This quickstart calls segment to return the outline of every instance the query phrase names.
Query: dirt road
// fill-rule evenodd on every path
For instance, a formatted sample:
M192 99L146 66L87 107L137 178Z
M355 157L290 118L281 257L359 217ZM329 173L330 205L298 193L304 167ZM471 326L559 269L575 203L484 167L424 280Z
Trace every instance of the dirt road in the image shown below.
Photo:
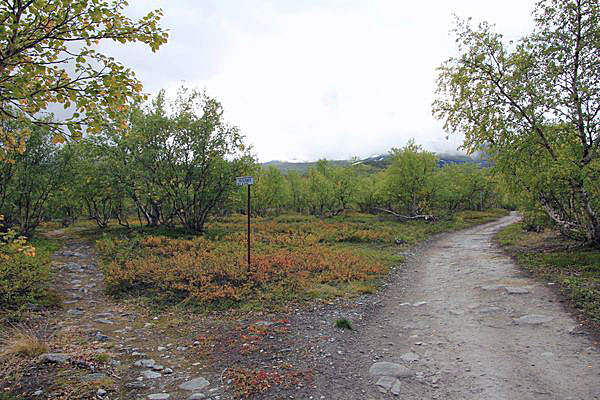
M547 285L525 277L514 264L494 243L494 234L503 227L515 222L518 217L513 214L497 221L455 233L444 235L424 246L381 296L379 302L371 306L357 327L356 340L349 340L340 352L348 355L335 360L334 369L327 374L327 389L320 391L323 399L380 399L397 397L404 399L600 399L600 352L592 346L590 338L578 330L577 322L567 313L557 297Z

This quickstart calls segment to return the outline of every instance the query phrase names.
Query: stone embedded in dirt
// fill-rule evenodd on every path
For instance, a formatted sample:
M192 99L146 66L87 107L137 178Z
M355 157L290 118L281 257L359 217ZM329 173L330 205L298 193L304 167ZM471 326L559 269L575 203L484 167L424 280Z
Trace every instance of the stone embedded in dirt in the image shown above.
M81 265L76 263L67 263L62 266L63 269L69 270L69 272L83 272L83 270Z
M567 330L568 333L572 335L585 335L588 333L584 331L586 330L581 329L583 328L579 326L573 326Z
M157 351L163 351L167 350L167 348L163 346L159 346L157 349Z
M106 374L102 373L92 373L90 374L84 375L79 379L83 382L90 382L101 381L107 379L108 377Z
M484 306L486 307L482 307L479 311L481 313L492 313L502 311L502 308L494 306Z
M145 370L147 371L143 371L142 374L146 379L154 379L158 378L162 376L160 373L149 370Z
M376 386L378 386L380 391L383 393L387 393L395 383L398 379L392 376L383 376L379 378L380 379L376 382Z
M164 374L169 375L167 374L171 374L173 373L173 369L169 368L165 368L163 371Z
M113 321L106 319L99 318L101 319L97 319L94 321L100 323L105 324L113 324Z
M35 396L39 396L43 395L44 391L43 393L43 390L37 390L32 394Z
M192 394L189 398L188 396L188 400L201 400L206 398L206 395L205 395L201 393L194 393L196 394Z
M187 347L185 346L179 346L175 349L178 351L186 351L187 349Z
M69 309L68 311L67 309L67 314L78 316L83 315L84 313L84 311L80 309Z
M52 363L63 364L68 362L69 360L69 356L65 354L59 353L45 353L40 356L42 360L43 361Z
M403 354L400 358L404 361L409 363L418 361L419 360L419 356L415 353L411 352L410 352Z
M493 285L486 285L481 287L482 290L490 291L497 290L505 287L503 286L505 285L500 285L497 284Z
M273 322L267 321L259 321L254 324L254 325L259 326L263 326L268 327L274 324Z
M394 363L384 361L375 363L369 368L369 373L374 376L388 376L401 378L408 377L412 375L412 371L408 368L402 365Z
M529 290L525 287L512 287L508 286L504 288L508 294L528 294L529 292Z
M135 389L144 388L145 386L144 382L134 381L125 384L125 387Z
M197 390L201 390L210 385L209 381L202 377L199 377L183 383L179 385L179 388L183 390L193 391Z
M161 365L154 365L153 367L152 365L152 370L157 371L161 371L165 368Z
M551 352L543 352L545 353L541 353L541 356L546 358L550 358L554 357L554 354Z
M102 332L97 332L94 336L95 339L100 342L105 342L111 340L111 337L108 336L101 333Z
M429 303L425 301L421 301L419 302L412 304L414 307L417 307L428 304Z
M553 320L553 317L549 316L533 314L529 315L526 315L521 317L517 319L514 319L513 322L517 324L523 324L536 325L545 323L549 322Z
M398 380L396 380L392 386L390 390L390 391L393 395L397 396L400 394L401 390L401 382Z
M157 393L155 394L150 394L146 397L150 400L163 400L168 399L170 398L170 394L166 393Z
M96 393L97 396L103 396L107 394L107 391L101 388L99 388Z
M134 363L134 366L139 367L147 368L151 368L155 366L155 360L153 359L141 359L143 360L139 360Z
M64 250L65 251L57 253L57 255L61 255L67 257L83 257L86 255L77 252Z

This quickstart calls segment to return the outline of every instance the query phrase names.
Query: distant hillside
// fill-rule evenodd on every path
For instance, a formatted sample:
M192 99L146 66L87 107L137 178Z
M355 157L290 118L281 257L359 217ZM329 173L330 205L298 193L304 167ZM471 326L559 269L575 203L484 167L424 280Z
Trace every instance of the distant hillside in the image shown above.
M302 173L307 172L310 167L316 165L316 162L290 162L284 161L274 160L262 164L263 167L267 167L272 166L278 169L283 173L287 173L290 171L296 171ZM350 164L350 161L344 160L328 160L332 165L339 166L346 166Z
M375 169L385 169L390 163L390 154L381 154L356 161L342 160L328 160L332 165L339 166L355 165L359 164L371 166ZM452 164L475 163L483 167L489 167L489 161L481 158L476 159L466 155L454 154L445 154L438 154L439 159L438 166L441 167ZM307 172L310 167L316 165L316 162L291 162L274 160L261 164L265 167L273 166L283 173L287 173L290 171L296 171L302 173Z

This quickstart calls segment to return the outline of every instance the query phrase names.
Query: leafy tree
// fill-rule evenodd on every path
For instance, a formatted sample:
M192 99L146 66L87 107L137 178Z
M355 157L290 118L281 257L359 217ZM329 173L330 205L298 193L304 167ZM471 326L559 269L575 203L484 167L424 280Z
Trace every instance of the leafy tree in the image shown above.
M333 190L333 196L335 200L337 209L336 212L340 212L348 208L355 198L355 192L354 187L356 183L356 171L351 166L345 167L339 166L332 169L331 175Z
M168 102L162 91L145 110L133 114L131 133L120 142L121 171L129 171L128 185L131 198L144 215L150 225L160 224L171 225L177 220L189 231L202 232L207 216L223 203L235 188L235 177L248 170L253 160L243 142L244 137L235 126L228 125L223 119L223 111L219 102L198 91L181 88L175 100Z
M380 172L358 177L355 187L355 196L354 196L356 204L361 212L373 212L378 208L384 206L385 200L384 201L385 185L385 171Z
M433 105L434 115L445 120L445 129L450 132L459 131L465 134L464 147L472 152L483 148L492 155L498 168L530 195L568 236L600 245L600 223L597 183L600 142L599 128L600 108L600 64L597 59L600 46L600 4L595 0L543 0L538 2L534 13L535 27L532 33L515 43L504 43L501 35L493 32L489 24L483 23L474 29L469 22L459 21L455 30L461 55L446 62L439 69L437 99Z
M1 167L0 188L0 208L8 223L17 225L20 233L28 236L46 216L48 199L65 184L66 172L70 169L71 163L70 154L58 145L51 143L51 133L44 127L34 126L24 144L24 150L7 153L10 157L11 162L0 163ZM3 128L5 132L17 131L21 129L21 123L14 121L4 121Z
M335 198L332 175L332 168L330 164L327 160L322 159L317 162L316 166L310 167L307 174L308 202L311 214L323 216L326 212L332 211L335 206Z
M32 122L52 128L55 134L54 141L63 141L62 127L66 126L73 136L80 137L84 129L93 133L99 131L107 121L118 121L118 127L124 130L129 102L140 98L141 86L134 73L112 58L102 54L96 49L99 43L108 39L121 43L140 42L148 45L154 52L165 42L168 34L157 25L162 15L161 9L151 12L137 21L130 20L122 13L127 4L126 0L59 0L53 1L31 0L5 0L0 3L0 119L13 119ZM57 103L73 111L71 116L62 121L51 121L40 119L39 115L52 103ZM22 132L0 131L0 139L4 145L0 147L0 158L7 158L6 146L28 136L29 128L22 124Z
M432 205L437 209L447 211L451 213L460 210L483 210L491 199L493 192L493 185L488 168L481 168L475 164L450 164L436 170L432 178Z
M414 216L420 213L428 207L428 203L430 191L431 178L437 166L437 158L435 154L424 150L412 140L402 149L392 149L391 153L392 159L391 164L386 171L385 184L386 196L390 207L406 213L410 216Z
M270 165L266 170L259 166L254 174L255 180L255 184L252 188L253 205L254 212L260 215L264 215L268 212L279 212L288 204L289 189L286 181L279 170ZM242 197L245 198L245 193L242 193Z
M76 171L73 186L87 211L88 217L94 220L100 228L106 228L111 218L117 218L122 224L127 226L126 220L127 212L123 209L126 193L123 183L115 172L119 167L115 161L111 145L106 135L99 135L74 144L73 145L76 155L75 167Z
M289 190L289 206L297 212L302 212L306 210L308 206L308 193L306 185L307 185L306 179L299 172L295 171L291 171L287 174L286 179Z

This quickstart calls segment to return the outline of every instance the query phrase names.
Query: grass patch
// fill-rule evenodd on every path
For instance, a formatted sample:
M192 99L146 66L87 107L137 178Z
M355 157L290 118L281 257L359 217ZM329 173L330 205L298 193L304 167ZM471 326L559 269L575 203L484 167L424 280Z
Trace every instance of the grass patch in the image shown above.
M345 318L341 318L336 320L335 325L337 328L342 329L353 330L352 324L351 321Z
M326 300L338 297L348 297L375 292L381 279L392 266L402 264L401 251L436 233L460 229L496 219L507 213L503 209L481 212L464 212L436 222L412 221L402 223L376 215L353 213L324 220L306 215L283 215L275 217L252 218L252 263L248 267L246 259L246 217L238 215L215 219L209 223L204 236L192 236L175 232L165 236L154 230L134 231L110 229L97 238L97 248L102 260L108 292L117 297L141 296L158 305L186 305L202 310L220 310L236 307L252 309L275 308L289 303L318 299ZM83 234L95 236L96 229Z
M577 247L577 244L562 237L556 232L546 228L543 232L524 232L522 222L503 229L498 235L498 242L514 255L518 264L527 271L544 280L559 284L561 292L567 296L575 307L581 310L583 318L594 324L600 324L600 249Z
M24 330L13 330L10 332L5 334L0 337L0 359L5 360L8 358L17 356L22 357L34 358L44 353L48 352L48 346L45 341L37 336L32 332Z

